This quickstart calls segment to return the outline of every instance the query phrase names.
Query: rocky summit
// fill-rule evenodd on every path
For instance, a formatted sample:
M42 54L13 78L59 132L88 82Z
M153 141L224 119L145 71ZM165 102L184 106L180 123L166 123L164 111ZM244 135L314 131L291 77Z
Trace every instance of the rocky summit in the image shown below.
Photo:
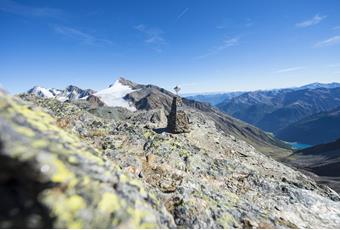
M170 117L180 112L171 109L173 95L163 89L153 86L144 86L127 81L132 90L122 98L135 107L134 111L125 107L112 107L100 102L100 98L61 101L54 98L40 97L34 94L24 94L13 97L1 92L0 97L0 189L0 228L7 228L340 228L340 196L327 186L318 184L311 178L271 158L276 151L288 151L282 143L253 127L227 116L222 115L206 104L184 99L180 110L186 114L185 123L190 129L183 132L169 132L169 122L178 120Z

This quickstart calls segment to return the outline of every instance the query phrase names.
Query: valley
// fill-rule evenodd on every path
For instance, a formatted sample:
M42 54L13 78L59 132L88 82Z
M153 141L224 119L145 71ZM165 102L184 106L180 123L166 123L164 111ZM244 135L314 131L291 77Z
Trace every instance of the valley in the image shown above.
M279 89L263 91L246 92L237 96L231 93L230 97L222 102L213 105L222 111L234 117L258 127L267 132L273 133L278 138L288 142L296 142L311 145L326 143L336 140L340 136L339 129L340 125L338 112L340 104L340 83L334 83L324 84L318 83L315 83L307 85L293 88ZM196 100L205 100L203 95L199 95ZM195 99L195 95L190 97Z
M339 111L340 95L340 83L323 84L319 83L315 83L307 85L293 88L264 91L246 92L242 94L235 96L230 95L231 99L229 98L214 105L224 112L260 128L270 133L289 144L295 153L289 156L285 155L281 158L273 157L298 168L314 178L321 183L328 185L337 191L340 191L339 180L339 175L332 173L338 171L337 156L340 156L340 148L334 147L329 151L330 146L337 146L338 141L335 141L340 138L340 115ZM206 100L202 94L197 97L192 96L190 97L199 100ZM211 95L208 98L216 97L223 94Z

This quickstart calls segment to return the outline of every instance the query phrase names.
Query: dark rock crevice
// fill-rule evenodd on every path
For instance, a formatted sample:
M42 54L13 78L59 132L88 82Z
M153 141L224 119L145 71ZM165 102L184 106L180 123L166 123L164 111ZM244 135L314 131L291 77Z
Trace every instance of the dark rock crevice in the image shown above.
M51 186L52 185L39 181L39 173L33 166L33 162L26 162L24 163L4 155L4 147L0 140L0 221L0 228L53 228L53 219L50 215L50 210L39 201L39 195L42 191Z

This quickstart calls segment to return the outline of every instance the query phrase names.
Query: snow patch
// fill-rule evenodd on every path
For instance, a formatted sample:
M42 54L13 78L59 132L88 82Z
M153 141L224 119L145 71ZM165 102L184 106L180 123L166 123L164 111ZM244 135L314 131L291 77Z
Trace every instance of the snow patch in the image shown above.
M32 93L36 94L36 95L48 98L51 98L55 96L47 89L43 87L38 86L36 87L32 90Z
M68 98L63 96L59 96L57 97L56 98L56 99L62 102L66 102L64 101L68 100Z
M126 95L130 93L136 91L134 90L128 86L124 85L118 80L113 84L113 85L106 89L100 91L94 94L96 96L100 98L107 106L116 107L123 107L128 109L131 111L136 111L136 108L132 105L126 100L124 98Z

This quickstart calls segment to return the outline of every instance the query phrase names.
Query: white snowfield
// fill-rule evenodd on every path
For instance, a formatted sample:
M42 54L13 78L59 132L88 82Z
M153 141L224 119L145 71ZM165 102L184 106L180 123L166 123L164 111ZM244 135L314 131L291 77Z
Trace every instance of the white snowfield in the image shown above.
M108 106L115 107L122 107L126 108L131 111L136 111L136 108L130 103L123 98L128 94L135 91L127 85L123 85L119 80L116 80L114 84L109 87L94 94L93 95L97 96L103 102ZM29 92L41 97L48 98L54 98L62 102L68 100L71 95L73 99L85 99L89 96L87 96L80 98L80 95L73 91L72 92L53 88L45 88L40 86L36 86L29 91Z
M63 91L58 89L52 88L47 88L39 86L35 86L34 88L30 90L30 93L32 93L38 96L45 98L55 98L60 101L63 102L67 100L69 95L71 94L71 92L67 92L67 96L63 95ZM73 92L72 92L73 94L75 93Z
M51 98L55 96L49 91L50 90L43 87L38 86L34 87L34 88L32 92L33 93L39 96L49 98Z
M116 107L122 107L126 108L131 111L136 111L136 108L126 100L124 98L126 95L130 93L135 91L128 86L121 84L119 80L116 80L114 84L110 87L106 89L100 91L94 94L96 96L100 98L102 102L104 102L107 106Z

